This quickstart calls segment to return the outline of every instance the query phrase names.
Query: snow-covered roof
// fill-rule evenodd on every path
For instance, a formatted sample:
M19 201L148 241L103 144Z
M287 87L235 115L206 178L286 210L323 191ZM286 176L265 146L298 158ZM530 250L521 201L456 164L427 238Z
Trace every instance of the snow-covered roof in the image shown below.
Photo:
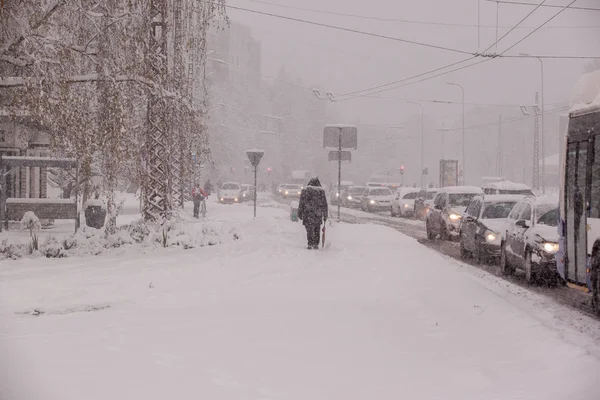
M485 195L483 200L487 203L488 202L518 202L522 200L525 196L523 195L505 194L501 194L499 195Z
M483 190L481 188L474 186L452 186L448 187L444 187L438 191L449 193L468 193L483 194Z
M91 199L86 201L84 208L88 206L94 206L105 207L105 205L103 201L99 199Z
M594 107L600 107L600 69L595 71L588 73L582 75L576 84L574 88L570 103L571 107L570 112L575 112Z
M398 188L397 192L401 193L403 195L411 193L417 193L421 191L422 190L421 188L407 187L400 187L402 188Z
M61 199L39 198L7 198L6 201L7 203L28 204L26 203L49 204L75 204L75 201L72 199Z
M356 125L350 124L328 124L324 126L326 127L335 128L356 128Z
M537 206L550 205L554 205L558 206L559 202L559 198L558 194L544 194L546 195L542 195L535 198L535 204L537 208Z
M506 180L505 181L495 182L485 184L483 187L486 188L501 190L531 190L531 189L527 184L513 182Z

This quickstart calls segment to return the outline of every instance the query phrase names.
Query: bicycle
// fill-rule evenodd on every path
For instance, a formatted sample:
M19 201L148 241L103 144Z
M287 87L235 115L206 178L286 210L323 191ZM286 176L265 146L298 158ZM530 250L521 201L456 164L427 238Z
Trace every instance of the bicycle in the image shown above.
M206 213L207 211L206 206L206 202L204 197L201 202L200 209L200 213L204 219L205 216L206 218Z

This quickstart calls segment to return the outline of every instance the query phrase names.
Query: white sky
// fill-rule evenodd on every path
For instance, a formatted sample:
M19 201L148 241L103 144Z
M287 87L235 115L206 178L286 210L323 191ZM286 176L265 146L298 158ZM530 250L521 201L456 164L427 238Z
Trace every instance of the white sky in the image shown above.
M350 92L398 80L463 59L465 55L346 32L235 10L227 9L230 19L251 26L253 37L262 42L263 74L275 76L282 65L290 72L301 77L305 86L319 85L334 93ZM351 0L264 0L281 5L385 18L473 25L469 27L443 26L381 21L330 15L263 4L250 0L228 0L230 5L298 18L469 51L478 51L477 0L372 0L368 2ZM448 80L463 84L467 102L520 104L533 102L534 92L540 89L540 63L534 59L497 59L487 63L400 89L379 93L378 96L422 99L436 99L460 101L460 89L443 84ZM600 12L567 10L547 25L554 28L541 29L507 54L530 53L540 55L600 55L600 28L580 28L585 25L600 25ZM388 99L361 98L342 102L335 105L346 118L359 114L362 122L402 123L409 114L419 113L418 106ZM547 104L568 102L572 88L588 60L545 60L545 100ZM541 8L520 25L529 28L517 29L498 44L500 51L510 46L557 12L558 8ZM481 13L481 51L495 41L496 4L485 0L479 0ZM500 26L512 26L531 11L532 7L499 4ZM460 116L460 105L425 104L426 112L451 123ZM577 0L576 6L600 7L597 1ZM568 0L547 0L547 4L566 5ZM499 36L503 35L509 29L500 27ZM567 25L572 28L555 28Z

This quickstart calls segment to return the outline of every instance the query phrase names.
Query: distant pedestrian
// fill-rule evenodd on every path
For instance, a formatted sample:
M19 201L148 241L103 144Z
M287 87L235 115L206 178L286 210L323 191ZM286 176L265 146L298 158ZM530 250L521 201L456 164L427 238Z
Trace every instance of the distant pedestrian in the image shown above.
M192 198L194 206L193 213L193 217L198 219L199 215L199 211L201 202L207 197L207 193L200 187L198 183L197 182L192 190Z
M298 213L298 218L302 220L307 233L308 249L319 249L320 233L321 224L327 220L328 214L328 206L325 191L322 187L318 178L313 178L308 183L307 187L302 190L299 202Z

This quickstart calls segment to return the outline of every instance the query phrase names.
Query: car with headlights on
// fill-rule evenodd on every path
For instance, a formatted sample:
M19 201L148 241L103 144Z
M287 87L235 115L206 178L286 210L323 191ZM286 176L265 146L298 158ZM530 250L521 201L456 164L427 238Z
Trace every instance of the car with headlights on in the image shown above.
M430 188L428 189L421 189L416 198L414 202L414 217L421 220L425 220L429 212L433 207L433 200L437 194L439 189L435 188Z
M242 188L241 201L250 201L254 199L254 185L246 184L242 184Z
M285 198L299 198L301 194L302 188L302 186L297 184L286 184L282 185L282 191L281 195Z
M242 192L242 188L240 184L235 182L225 182L217 191L218 202L226 204L239 203L241 200Z
M350 186L343 192L342 201L342 206L350 208L357 208L361 207L363 194L365 193L366 188L362 186Z
M340 187L336 184L332 185L329 197L329 201L331 205L343 204L343 195L346 190L355 184L351 181L341 181Z
M459 240L459 230L462 217L467 207L475 196L484 194L480 187L462 186L453 186L440 189L433 201L433 207L428 214L426 218L426 230L428 239L433 240L438 236L443 240Z
M478 263L487 262L491 260L497 260L500 258L501 242L501 233L509 214L513 208L525 196L515 195L483 195L474 197L464 213L460 227L459 235L460 237L460 253L463 260L471 257Z
M361 209L368 212L385 211L389 211L390 209L393 196L389 188L383 187L371 187L366 189L363 195Z
M397 190L392 201L391 210L391 216L394 217L398 216L403 217L409 217L414 216L415 200L419 194L420 189L414 188L404 187Z
M558 273L556 263L556 254L559 249L558 240L558 196L547 195L537 198L530 195L518 203L511 211L505 224L501 239L501 249L500 266L503 274L510 275L514 273L517 268L525 272L525 279L530 285L543 281L555 285L558 281Z

